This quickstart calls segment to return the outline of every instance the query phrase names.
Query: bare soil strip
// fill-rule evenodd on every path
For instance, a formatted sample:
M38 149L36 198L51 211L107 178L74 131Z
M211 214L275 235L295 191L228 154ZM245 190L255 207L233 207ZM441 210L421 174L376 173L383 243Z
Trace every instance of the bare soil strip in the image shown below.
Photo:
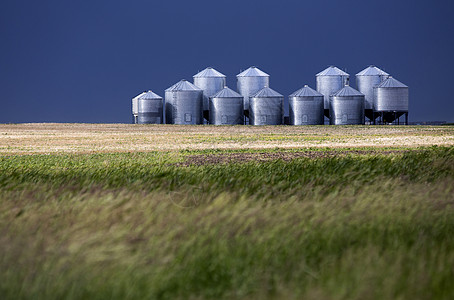
M103 153L126 152L167 151L213 149L263 149L278 148L287 149L310 148L340 148L373 147L408 148L433 145L448 146L454 145L454 126L213 126L145 125L121 124L66 124L44 123L31 123L29 124L0 124L0 155L46 154L59 153Z

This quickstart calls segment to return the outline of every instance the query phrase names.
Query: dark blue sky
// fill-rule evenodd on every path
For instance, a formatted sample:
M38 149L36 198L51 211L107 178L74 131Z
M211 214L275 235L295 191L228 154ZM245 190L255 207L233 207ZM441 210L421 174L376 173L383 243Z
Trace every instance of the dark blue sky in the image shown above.
M190 80L199 71L210 65L227 76L227 85L236 90L236 74L252 65L257 66L270 75L270 86L286 96L306 84L315 88L315 74L330 65L335 65L347 71L354 78L354 74L371 64L377 65L410 87L410 120L439 120L454 121L454 105L452 88L454 84L454 20L452 15L454 2L446 0L424 1L321 0L307 1L296 0L162 1L129 0L92 1L44 0L40 1L2 0L0 11L0 97L4 105L0 112L0 123L17 122L130 122L131 98L144 90L150 89L162 96L165 89L183 78Z

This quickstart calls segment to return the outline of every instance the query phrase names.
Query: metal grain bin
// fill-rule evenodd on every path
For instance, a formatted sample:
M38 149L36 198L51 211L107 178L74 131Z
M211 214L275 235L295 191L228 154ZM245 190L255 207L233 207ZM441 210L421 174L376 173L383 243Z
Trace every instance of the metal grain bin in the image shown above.
M133 98L132 99L132 113L133 121L132 119L133 124L137 124L138 120L138 98L147 92L142 92L142 93L138 95Z
M193 76L194 85L203 90L203 110L208 112L209 108L209 98L221 90L226 86L226 76L223 74L210 67L209 67L204 70L200 72Z
M365 115L368 119L372 121L375 119L373 111L374 93L374 87L378 86L382 82L388 78L389 74L378 68L374 66L369 66L369 67L360 72L356 76L356 84L359 91L365 95Z
M165 116L167 124L203 124L203 91L186 80L182 80L165 91Z
M224 87L223 89L211 97L210 98L209 105L210 117L209 115L210 124L219 125L235 125L244 124L243 96L239 94L227 87Z
M374 89L375 94L374 101L374 110L378 112L383 111L400 111L404 112L408 111L409 103L409 90L408 86L391 77L383 82Z
M395 119L399 125L399 118L403 115L405 115L405 124L408 124L409 95L409 89L406 85L391 77L389 78L376 87L374 89L374 115L379 118L379 123L391 123L395 121Z
M345 72L334 66L331 66L316 75L316 88L318 92L324 95L324 105L325 115L329 116L328 112L329 108L330 96L338 91L344 87L348 82L349 78L349 74Z
M356 125L365 124L364 109L365 98L364 94L363 94L349 86L345 86L344 88L334 94L330 98L330 106L329 110L330 114L330 125Z
M324 96L307 85L304 86L304 87L293 93L289 97L289 125L324 125Z
M160 96L154 93L150 90L142 95L138 98L138 124L161 124L163 117L163 98Z
M250 117L250 125L279 125L283 124L284 114L284 96L280 94L268 87L266 87L250 97L250 109L249 113Z
M250 97L258 92L264 88L269 86L269 75L256 67L253 66L244 71L237 75L237 90L244 98L244 110L247 111L249 110Z

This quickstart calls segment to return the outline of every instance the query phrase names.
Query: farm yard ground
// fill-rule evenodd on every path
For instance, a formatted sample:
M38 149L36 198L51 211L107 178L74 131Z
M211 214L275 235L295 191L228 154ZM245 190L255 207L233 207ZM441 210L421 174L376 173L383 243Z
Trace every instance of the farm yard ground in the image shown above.
M101 124L0 124L0 299L323 299L454 299L454 126L383 126L235 127Z

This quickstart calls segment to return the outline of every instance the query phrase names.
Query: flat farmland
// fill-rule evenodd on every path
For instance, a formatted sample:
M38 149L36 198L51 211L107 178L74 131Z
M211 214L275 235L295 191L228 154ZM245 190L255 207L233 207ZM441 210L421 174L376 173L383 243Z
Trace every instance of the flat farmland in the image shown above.
M0 128L0 299L435 299L454 299L454 126L264 126L195 126L96 124L2 124Z
M373 147L379 148L392 147L407 147L411 148L436 145L443 146L454 146L454 126L448 126L294 126L186 126L162 125L94 124L34 124L0 125L0 154L82 153L144 152L153 151L226 149L266 149L277 148L286 149L319 148Z

